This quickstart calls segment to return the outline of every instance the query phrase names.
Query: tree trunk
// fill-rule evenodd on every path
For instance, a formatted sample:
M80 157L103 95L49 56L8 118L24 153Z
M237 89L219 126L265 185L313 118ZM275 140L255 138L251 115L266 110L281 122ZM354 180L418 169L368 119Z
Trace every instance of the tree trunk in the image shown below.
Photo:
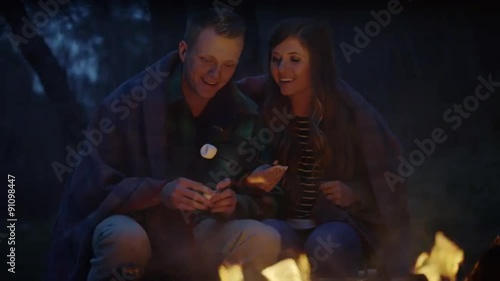
M257 3L250 1L244 1L239 5L234 7L235 12L243 17L247 26L245 42L245 49L242 58L242 66L239 67L243 70L241 74L243 76L252 76L261 74L263 70L262 65L263 61L260 56L259 50L261 44L260 40L261 36L259 28L259 23L256 14L259 6Z
M6 22L10 24L11 28L11 32L8 37L15 50L20 53L38 76L40 80L47 98L56 108L60 117L63 135L65 142L73 143L81 138L81 129L85 127L85 115L81 107L77 102L75 96L71 90L68 83L66 72L59 64L57 60L44 40L38 32L36 26L27 14L26 10L22 1L2 1L1 6ZM51 20L48 15L46 20Z

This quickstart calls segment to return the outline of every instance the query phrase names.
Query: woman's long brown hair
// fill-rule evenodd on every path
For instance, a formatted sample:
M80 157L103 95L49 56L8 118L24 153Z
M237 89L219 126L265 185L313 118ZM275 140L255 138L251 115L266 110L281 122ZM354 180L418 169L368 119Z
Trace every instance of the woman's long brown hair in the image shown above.
M333 48L328 29L318 22L307 18L291 18L281 22L276 26L269 43L268 62L271 61L272 51L275 47L289 37L295 37L309 53L311 68L311 79L314 92L310 118L310 141L315 157L315 167L319 172L315 175L320 180L350 180L355 176L356 162L359 157L356 152L359 141L357 136L353 112L347 101L340 95L335 66ZM295 189L287 184L296 173L301 156L300 145L295 135L294 121L280 123L286 126L284 130L275 132L272 145L280 164L289 166L283 182L285 189L294 199ZM290 113L292 109L290 99L281 94L278 86L269 72L269 80L267 84L267 97L262 109L265 122L270 125L271 120L280 120L272 110L282 111L285 106Z

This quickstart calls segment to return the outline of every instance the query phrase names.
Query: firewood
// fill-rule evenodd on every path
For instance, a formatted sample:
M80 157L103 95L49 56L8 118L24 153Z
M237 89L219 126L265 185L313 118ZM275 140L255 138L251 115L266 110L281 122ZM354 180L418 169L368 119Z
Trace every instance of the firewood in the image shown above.
M494 240L489 249L484 252L479 259L475 264L471 272L463 281L493 281L500 280L500 236L497 236Z

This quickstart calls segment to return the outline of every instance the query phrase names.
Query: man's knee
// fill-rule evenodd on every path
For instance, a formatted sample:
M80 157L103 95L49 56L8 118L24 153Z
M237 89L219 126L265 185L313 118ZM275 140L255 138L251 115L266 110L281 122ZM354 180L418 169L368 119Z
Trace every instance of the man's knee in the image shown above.
M275 253L276 255L280 252L281 237L278 231L273 227L254 220L244 220L241 224L241 238L249 241L257 249L262 249L268 252Z
M93 247L95 256L117 256L135 258L136 262L143 264L147 263L151 255L151 250L148 236L144 229L132 218L125 215L114 215L105 219L96 226L93 237Z

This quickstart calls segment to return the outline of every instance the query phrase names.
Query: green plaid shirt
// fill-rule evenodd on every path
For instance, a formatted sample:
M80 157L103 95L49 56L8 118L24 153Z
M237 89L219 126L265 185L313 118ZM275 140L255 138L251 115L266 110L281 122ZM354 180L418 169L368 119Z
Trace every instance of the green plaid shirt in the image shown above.
M240 93L238 89L231 82L218 92L216 96L210 100L203 112L198 117L194 118L184 99L181 89L182 65L175 65L175 70L172 74L168 83L167 111L169 114L167 118L168 159L176 170L170 172L202 183L215 190L215 185L226 177L237 183L241 183L241 179L263 163L270 163L267 154L267 148L250 146L250 138L258 139L258 133L262 128L257 107L252 101ZM264 193L238 184L233 186L237 194L238 203L236 212L231 218L261 218L274 216L276 205L269 206L268 199L262 200L264 198L273 198L277 193ZM206 143L217 147L217 155L212 159L204 159L200 154L200 148ZM196 221L212 216L207 213L201 213Z

